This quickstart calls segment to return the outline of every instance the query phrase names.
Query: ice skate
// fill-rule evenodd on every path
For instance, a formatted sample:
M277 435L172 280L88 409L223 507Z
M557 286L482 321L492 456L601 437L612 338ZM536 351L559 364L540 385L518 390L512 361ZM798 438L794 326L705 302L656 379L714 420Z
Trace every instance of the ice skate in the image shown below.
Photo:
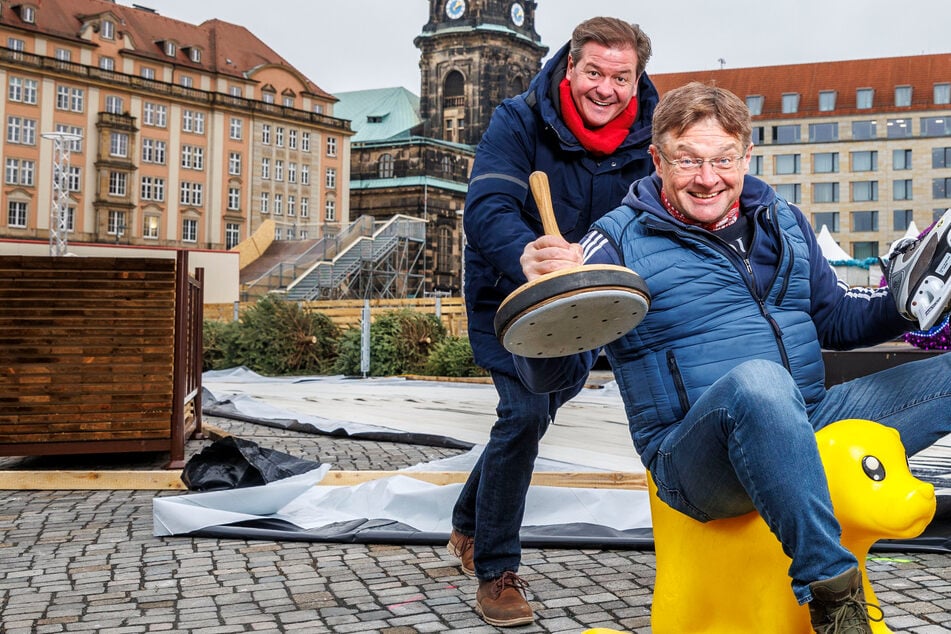
M891 289L900 313L908 319L918 321L921 330L928 330L949 310L951 302L951 209L948 209L926 234L918 238L908 238L897 242L889 253L881 261L888 285Z

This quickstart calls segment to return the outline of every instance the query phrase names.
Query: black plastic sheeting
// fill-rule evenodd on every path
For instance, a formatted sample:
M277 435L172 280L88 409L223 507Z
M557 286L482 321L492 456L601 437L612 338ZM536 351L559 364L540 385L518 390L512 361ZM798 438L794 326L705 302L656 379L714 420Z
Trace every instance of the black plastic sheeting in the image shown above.
M279 451L263 448L252 442L228 436L215 442L190 459L183 470L182 479L191 491L205 491L256 486L309 471L320 463L295 457ZM448 533L424 532L402 523L385 519L364 519L332 524L313 529L303 529L286 521L269 518L259 519L209 527L187 534L191 536L234 539L387 544L439 545L448 542ZM523 527L520 532L522 547L535 548L606 549L653 550L653 536L650 528L620 530L588 523L570 523L556 525ZM938 495L935 517L920 537L907 540L882 540L873 545L872 552L921 552L944 553L951 552L951 495Z

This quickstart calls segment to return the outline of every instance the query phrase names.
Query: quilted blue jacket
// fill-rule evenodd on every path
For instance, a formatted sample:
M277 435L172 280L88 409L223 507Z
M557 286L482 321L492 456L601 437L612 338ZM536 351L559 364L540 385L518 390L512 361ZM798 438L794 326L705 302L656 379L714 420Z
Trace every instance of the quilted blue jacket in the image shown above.
M549 61L522 95L505 100L496 110L478 147L467 192L464 223L466 241L464 287L468 321L468 333L476 361L483 368L515 374L512 358L496 339L493 321L499 304L525 281L519 261L525 245L543 233L539 214L528 186L529 173L538 170L548 173L555 212L561 233L570 241L578 241L599 217L618 206L633 181L652 172L653 167L648 151L651 135L650 121L659 95L645 72L638 83L638 115L627 138L612 155L598 158L588 153L561 120L557 85L565 77L568 49L567 44Z
M741 213L747 214L754 228L750 247L745 259L712 233L676 221L664 210L659 198L660 181L655 175L635 183L622 206L603 217L592 229L608 237L624 264L642 276L651 294L651 306L644 320L624 337L606 347L625 405L635 447L648 468L666 432L681 419L706 389L736 365L751 359L766 359L785 366L796 381L808 409L814 409L826 394L822 349L844 349L889 341L911 326L897 311L887 289L851 289L839 282L820 250L812 230L802 213L779 197L765 182L747 175L741 198ZM531 390L546 391L579 381L594 361L594 353L541 361L517 358L520 373Z

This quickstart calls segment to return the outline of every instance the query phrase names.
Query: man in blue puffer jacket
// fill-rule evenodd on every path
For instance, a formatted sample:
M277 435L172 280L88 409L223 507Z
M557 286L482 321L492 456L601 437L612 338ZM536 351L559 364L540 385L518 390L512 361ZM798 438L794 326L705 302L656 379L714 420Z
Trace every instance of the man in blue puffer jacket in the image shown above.
M540 395L529 392L517 378L512 359L495 337L493 320L500 303L526 280L518 261L524 246L543 233L540 216L528 188L529 173L538 170L548 173L559 230L571 241L578 240L599 217L619 204L632 181L653 171L648 149L651 135L650 120L659 96L644 70L651 53L650 41L640 28L618 19L597 17L577 25L571 40L544 67L524 94L504 101L496 110L477 150L468 190L465 212L465 290L469 337L477 364L490 371L499 396L498 417L485 448L454 506L449 551L461 559L463 571L480 579L475 608L487 622L501 627L532 623L534 613L521 592L525 584L517 575L521 552L519 534L526 496L540 440L561 405L579 392L581 385Z
M808 603L815 632L871 632L867 612L856 559L839 541L840 527L834 515L814 432L838 419L865 418L896 428L910 456L951 432L951 354L909 363L825 389L822 348L845 349L888 341L917 325L901 316L889 289L850 289L836 279L803 212L777 196L767 184L746 174L752 153L750 113L743 102L729 91L693 82L666 94L654 112L651 152L657 173L634 183L620 207L600 219L578 245L547 235L526 246L522 260L528 280L557 267L588 262L622 264L641 274L652 296L649 312L637 327L606 347L623 398L635 447L667 504L700 521L737 516L757 509L792 560L789 571L793 592L800 603ZM598 351L578 355L549 359L514 358L520 375L531 389L544 393L582 384Z

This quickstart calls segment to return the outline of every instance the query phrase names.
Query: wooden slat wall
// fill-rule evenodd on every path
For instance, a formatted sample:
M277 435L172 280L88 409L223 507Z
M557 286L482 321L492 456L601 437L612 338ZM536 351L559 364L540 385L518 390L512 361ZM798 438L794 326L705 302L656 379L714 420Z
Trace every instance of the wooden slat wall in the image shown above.
M175 259L0 256L0 455L20 455L17 445L31 449L22 453L38 453L36 445L113 441L143 442L170 438L172 416L175 310ZM53 452L66 453L62 444Z

